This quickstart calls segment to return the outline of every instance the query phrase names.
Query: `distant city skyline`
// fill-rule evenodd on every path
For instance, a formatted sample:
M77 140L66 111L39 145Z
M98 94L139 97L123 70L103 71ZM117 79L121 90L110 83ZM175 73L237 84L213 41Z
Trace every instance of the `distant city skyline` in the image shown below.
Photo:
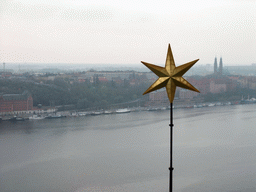
M195 66L215 63L213 59L223 57L223 66L240 65L250 65L256 62L256 13L255 9L256 1L252 0L193 0L189 1L185 0L138 1L96 0L91 2L82 0L53 0L49 1L29 0L3 0L0 4L1 13L0 32L0 63L36 63L40 64L51 63L82 64L114 64L138 66L143 61L159 65L164 65L167 51L167 47L170 42L176 64L180 65L196 59L200 59Z

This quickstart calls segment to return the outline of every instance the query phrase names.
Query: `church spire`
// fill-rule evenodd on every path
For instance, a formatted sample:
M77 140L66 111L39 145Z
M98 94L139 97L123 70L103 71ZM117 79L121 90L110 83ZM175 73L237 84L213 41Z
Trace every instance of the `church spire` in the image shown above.
M214 64L214 74L217 74L217 57L215 57Z
M222 75L223 71L223 66L222 57L220 58L219 67L219 74Z

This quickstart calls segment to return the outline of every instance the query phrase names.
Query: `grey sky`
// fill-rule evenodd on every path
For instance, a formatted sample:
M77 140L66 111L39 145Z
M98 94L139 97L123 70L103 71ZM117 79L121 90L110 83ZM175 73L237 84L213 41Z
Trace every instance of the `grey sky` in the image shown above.
M0 25L0 62L17 62L56 63L102 63L139 64L141 60L156 64L164 64L169 42L171 45L176 63L181 64L200 58L199 64L213 63L215 56L222 56L224 64L231 65L249 65L256 62L256 1L252 0L170 0L162 0L158 1L148 0L133 1L129 0L95 0L91 1L85 0L1 0L0 9L1 20Z

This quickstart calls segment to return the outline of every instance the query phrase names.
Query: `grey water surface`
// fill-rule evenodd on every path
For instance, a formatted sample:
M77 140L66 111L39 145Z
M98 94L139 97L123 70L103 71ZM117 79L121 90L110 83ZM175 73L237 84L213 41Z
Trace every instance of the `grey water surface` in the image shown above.
M148 192L168 192L169 182L170 144L169 119L170 115L168 110L155 112L145 111L122 114L118 114L95 116L73 117L58 119L50 119L19 122L0 122L0 192L6 192L80 192L85 191ZM256 192L256 105L231 105L190 109L174 109L174 146L173 159L174 167L174 192Z

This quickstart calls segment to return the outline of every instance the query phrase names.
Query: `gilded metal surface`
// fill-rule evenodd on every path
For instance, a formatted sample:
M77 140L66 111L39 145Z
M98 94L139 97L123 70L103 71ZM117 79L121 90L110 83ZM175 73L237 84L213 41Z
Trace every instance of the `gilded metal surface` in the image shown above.
M199 92L198 90L182 77L199 59L189 62L180 66L176 67L175 64L171 49L170 44L169 45L166 60L165 67L162 67L141 61L141 62L159 77L143 94L143 95L161 88L166 87L167 94L169 99L170 103L172 103L174 98L176 87L176 86L194 91Z

